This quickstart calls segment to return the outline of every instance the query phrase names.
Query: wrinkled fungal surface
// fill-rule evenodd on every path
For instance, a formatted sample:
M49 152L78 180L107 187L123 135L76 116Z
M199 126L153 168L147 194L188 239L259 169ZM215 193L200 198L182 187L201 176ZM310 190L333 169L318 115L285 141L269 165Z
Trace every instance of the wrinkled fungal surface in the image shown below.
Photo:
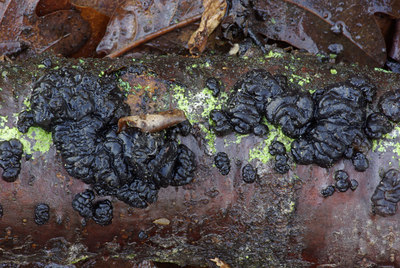
M36 224L41 225L45 224L49 221L50 215L50 206L44 203L39 203L41 204L36 205L34 212L34 220Z
M223 152L219 152L214 158L214 162L217 168L223 176L229 174L230 170L230 160L227 154Z
M97 195L104 196L113 196L131 206L143 208L157 200L158 190L162 187L186 185L192 181L195 169L195 157L192 151L184 145L179 145L175 138L179 135L185 136L191 132L191 126L188 121L184 121L170 129L151 134L142 132L135 128L127 128L119 133L117 125L119 118L128 116L130 111L128 105L124 103L124 94L117 86L115 75L99 77L67 68L62 68L46 74L35 83L30 101L31 107L19 115L18 126L20 131L27 132L30 126L38 126L52 132L54 144L61 155L67 172L72 176L92 186ZM92 204L94 197L93 192L86 191L74 197L73 206L84 218L92 218L101 225L105 225L111 222L109 218L112 207L106 202Z
M77 194L74 198L72 202L72 206L74 210L76 210L80 215L81 216L85 218L92 218L93 214L93 206L92 201L94 200L95 196L94 192L90 190L86 190L85 192Z
M400 172L395 169L389 169L384 175L382 179L376 188L374 193L371 198L372 204L372 211L376 214L383 216L390 216L395 214L397 210L397 204L400 200Z
M17 178L20 172L21 168L21 163L20 163L23 151L23 146L19 140L15 139L12 139L8 141L4 141L0 142L0 166L3 170L2 177L4 181L10 182L14 182Z
M369 138L374 139L378 139L382 137L383 135L392 131L393 127L392 125L386 116L380 113L373 113L369 115L367 119L365 128L365 132Z
M286 173L290 170L290 166L288 164L288 158L287 154L279 154L275 156L275 163L274 167L275 171L276 171L281 174L285 174Z
M364 154L360 152L356 152L353 156L352 158L352 162L356 170L361 172L366 170L369 166L369 162L365 155Z
M283 143L282 143L278 141L273 141L269 147L269 153L272 155L284 154L286 153L286 149Z
M387 92L380 97L379 103L378 105L381 112L391 120L397 123L400 122L400 104L399 106L400 100L400 89L395 89L397 90Z
M93 220L98 224L103 226L111 224L113 216L113 208L112 203L108 200L102 200L94 204L93 209Z
M248 164L244 166L242 170L242 175L243 181L247 183L251 183L255 182L258 177L257 172L257 170L250 164Z
M351 179L350 182L350 189L353 191L355 191L357 188L359 184L357 180L353 179Z

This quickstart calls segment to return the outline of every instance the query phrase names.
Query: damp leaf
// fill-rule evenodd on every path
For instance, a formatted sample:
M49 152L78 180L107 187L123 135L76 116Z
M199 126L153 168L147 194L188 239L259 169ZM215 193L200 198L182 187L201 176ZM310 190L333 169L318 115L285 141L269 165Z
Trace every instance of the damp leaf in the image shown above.
M198 54L204 51L207 43L208 37L215 29L219 25L223 18L226 12L227 8L227 2L224 0L204 0L203 2L204 10L199 27L191 36L188 42L188 47L191 54Z
M178 28L186 25L200 18L203 10L201 1L193 0L165 1L166 0L140 1L132 0L124 3L118 6L110 20L104 37L97 48L97 53L104 53L111 57L116 57L149 40Z
M340 56L350 61L356 61L362 63L372 63L376 65L383 65L386 60L387 54L385 42L379 26L374 18L379 14L386 14L395 18L400 18L400 1L383 1L379 0L373 1L364 0L360 1L343 1L339 0L329 1L301 0L285 0L287 1L273 0L269 1L263 0L257 0L253 2L254 6L255 16L252 27L257 32L275 40L285 41L296 47L304 49L315 54L321 51L329 53L329 46L335 44L339 44L343 46L343 50Z
M127 127L132 127L140 129L143 132L154 133L173 126L187 120L185 114L182 110L176 109L165 111L154 114L135 115L131 116L124 117L119 119L118 124L118 133L122 130Z

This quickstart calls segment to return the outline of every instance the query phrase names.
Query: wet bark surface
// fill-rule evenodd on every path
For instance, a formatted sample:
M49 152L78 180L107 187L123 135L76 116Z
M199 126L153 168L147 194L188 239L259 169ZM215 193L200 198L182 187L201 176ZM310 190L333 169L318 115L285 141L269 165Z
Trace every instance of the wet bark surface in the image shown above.
M32 159L23 156L21 173L15 183L0 181L0 202L3 208L3 216L0 221L0 261L17 263L48 262L90 267L101 256L112 259L136 261L151 260L185 265L208 266L215 265L210 259L217 258L234 267L286 266L297 267L329 264L345 267L370 264L400 266L399 215L380 217L372 214L370 200L382 173L390 168L399 168L399 156L397 150L400 140L397 128L371 149L367 157L371 166L364 172L355 171L350 160L341 160L328 169L312 165L291 165L291 170L283 176L274 171L274 160L264 148L264 138L253 135L214 137L209 129L208 113L213 106L207 100L212 93L204 91L206 80L214 76L223 82L222 90L228 96L233 85L245 72L260 67L274 74L285 74L289 81L306 90L314 90L346 79L355 74L366 75L378 88L377 98L385 92L398 87L400 83L398 75L356 66L323 63L316 57L303 54L271 53L267 56L259 55L244 59L206 56L200 59L171 56L155 58L112 60L66 60L50 56L52 67L43 66L43 57L26 62L0 63L0 116L0 141L11 136L26 140L31 146ZM157 112L175 108L183 109L194 125L191 135L179 139L196 154L197 167L194 183L181 187L170 187L160 190L158 200L145 209L132 208L116 199L112 200L114 208L112 225L100 226L90 220L85 222L71 206L73 196L89 186L69 176L63 167L62 159L48 137L38 131L23 135L14 129L18 115L26 106L32 83L51 68L65 66L100 75L130 65L146 67L144 74L126 74L121 77L120 89L129 91L127 101L131 107L132 114ZM327 199L319 193L324 187L334 182L333 173L342 168L361 184L354 192L336 193ZM231 160L231 171L224 177L214 165L213 159L216 152L226 152ZM34 208L39 203L47 203L50 207L50 221L39 227L34 221ZM243 183L241 169L248 163L252 163L257 169L259 177L254 184ZM223 94L214 99L217 106L225 98ZM251 156L256 149L264 154L255 158ZM277 129L269 135L280 135Z

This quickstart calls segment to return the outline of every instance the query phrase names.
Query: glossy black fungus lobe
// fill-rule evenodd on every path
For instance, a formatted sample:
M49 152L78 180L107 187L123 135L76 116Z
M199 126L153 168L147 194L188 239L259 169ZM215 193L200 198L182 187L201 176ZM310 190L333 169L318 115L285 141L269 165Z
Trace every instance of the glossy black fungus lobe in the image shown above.
M336 181L343 180L348 180L349 177L347 172L343 170L337 170L334 175L334 177Z
M352 160L354 167L356 170L361 172L366 170L369 166L369 162L365 155L364 154L360 152L357 152L353 155Z
M36 224L41 225L45 224L49 221L50 215L50 209L48 205L44 203L39 203L41 204L36 205L34 213L34 220Z
M230 170L230 160L227 154L223 152L219 152L214 158L214 162L217 168L223 176L229 174Z
M284 154L286 153L286 149L283 143L282 143L278 141L273 141L269 147L269 153L272 155Z
M378 104L380 111L392 121L396 122L396 123L400 122L400 89L395 89L397 90L387 92L380 97L379 104Z
M330 185L325 188L321 190L321 195L326 198L327 197L331 196L333 195L335 191L335 187L331 185Z
M390 132L393 128L392 124L390 122L386 116L380 113L373 113L369 115L367 119L365 128L365 132L369 138L375 139L379 139L380 138L385 134Z
M101 200L103 201L99 201L93 205L93 220L98 224L103 226L111 224L113 217L113 208L112 203L108 200Z
M281 174L285 174L286 173L290 170L290 166L288 164L288 156L285 154L279 154L275 156L275 163L274 167L275 171L276 171Z
M219 80L213 77L206 79L206 87L212 91L212 95L215 97L217 97L219 94L221 89Z
M86 190L82 193L76 194L72 202L72 205L73 209L77 211L82 217L87 218L92 218L93 214L93 206L92 201L94 200L95 196L93 191L89 190Z
M19 140L15 139L10 139L12 140L0 142L0 166L3 170L2 177L4 181L10 182L14 182L19 174L21 169L21 165L20 161L22 156L23 150L23 146Z
M129 115L130 111L129 107L124 101L125 95L118 87L115 75L108 75L101 77L64 67L58 70L51 71L42 77L34 84L32 95L30 99L31 106L29 110L21 112L18 121L18 127L20 131L25 132L32 126L38 126L52 132L54 144L62 157L65 168L70 175L92 186L96 193L101 196L108 195L116 197L133 206L143 207L143 199L146 205L155 201L160 187L184 185L192 181L195 168L195 158L193 152L184 145L179 145L175 139L178 135L187 136L191 130L190 122L183 122L168 130L153 134L145 133L133 128L129 128L117 134L117 123L119 118ZM93 197L88 191L76 196L73 203L74 208L85 218L95 217L96 207L90 208ZM101 220L102 216L98 216L98 222L107 222ZM98 205L97 210L105 205ZM137 72L133 68L130 72Z
M255 182L258 177L257 172L257 170L250 164L248 164L244 166L242 170L242 175L243 181L247 183L251 183Z
M372 204L372 212L381 216L390 216L395 214L397 210L397 204L400 200L400 171L393 169L389 169L384 175L382 179L376 188L374 193L371 198Z
M355 191L357 188L359 184L357 180L353 179L351 179L350 182L350 189L353 191Z

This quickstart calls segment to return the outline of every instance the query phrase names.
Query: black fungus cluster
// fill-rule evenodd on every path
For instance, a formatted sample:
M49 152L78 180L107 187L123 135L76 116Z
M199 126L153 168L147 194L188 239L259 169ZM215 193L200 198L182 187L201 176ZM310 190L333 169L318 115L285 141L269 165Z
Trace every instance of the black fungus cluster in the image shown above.
M15 139L10 139L12 140L0 142L0 166L3 170L2 177L4 181L10 182L14 182L19 174L21 169L21 165L20 161L22 156L23 150L23 146L19 140Z
M329 167L342 158L347 158L352 160L356 170L363 171L369 167L368 159L364 156L371 146L370 138L378 138L393 129L386 116L395 120L394 111L400 109L396 93L389 100L383 99L380 103L382 114L372 113L367 117L367 104L372 101L376 91L376 87L361 77L353 77L344 82L335 84L323 89L318 90L311 95L306 92L290 89L284 76L274 76L263 70L254 70L247 73L234 87L234 92L226 109L211 111L210 117L214 131L219 135L224 135L232 131L243 134L252 133L262 136L268 134L268 128L260 122L263 116L271 123L281 128L284 134L294 139L291 145L291 154L295 162L301 164L317 164L323 167ZM279 172L284 173L289 170L286 165L288 156L283 153L276 153L276 163L280 164ZM391 113L387 112L391 106Z
M247 183L251 183L255 182L258 177L257 170L250 164L248 164L244 166L242 170L242 175L243 181Z
M372 204L372 212L381 216L390 216L395 214L397 210L397 204L400 200L400 172L395 169L389 169L384 175L382 179L376 188L374 193L371 198Z
M213 77L211 77L206 80L206 86L210 91L211 89L213 97L217 97L219 94L221 89L220 82L219 80Z
M290 168L288 164L288 157L286 153L286 149L282 142L277 141L273 141L269 147L269 151L271 155L275 156L275 163L274 167L275 171L276 171L281 174L284 174L289 171Z
M154 134L144 133L137 129L129 128L117 134L117 123L119 118L129 115L130 111L129 106L124 103L124 94L117 86L115 75L99 77L86 73L82 73L70 68L63 68L50 72L39 79L34 85L30 101L31 105L30 109L22 112L19 118L18 127L21 132L27 132L30 126L38 126L52 132L54 144L61 155L67 172L72 176L92 185L96 193L101 196L109 195L114 196L132 206L142 208L156 201L158 191L161 187L186 185L192 181L195 168L195 157L192 151L183 144L178 144L176 140L177 135L189 135L192 126L186 121L171 129ZM104 225L112 221L106 219L108 214L112 213L112 205L105 202L87 207L94 198L89 192L85 192L74 198L74 207L84 217L91 217L100 224Z
M230 160L228 156L225 152L219 152L214 158L214 162L217 168L222 175L226 175L229 174L230 170Z
M34 220L36 224L41 225L42 225L48 222L50 217L50 209L48 205L44 203L40 203L35 206L34 215Z
M397 90L389 91L382 95L379 101L379 107L380 111L392 121L396 122L396 123L400 122L400 104L399 106L400 100L400 89L395 89Z
M327 197L333 195L335 191L335 189L339 192L345 192L350 189L354 192L356 190L358 186L358 182L357 181L353 179L349 179L348 173L343 170L337 170L334 175L335 183L334 185L330 185L321 190L321 194L323 197Z

